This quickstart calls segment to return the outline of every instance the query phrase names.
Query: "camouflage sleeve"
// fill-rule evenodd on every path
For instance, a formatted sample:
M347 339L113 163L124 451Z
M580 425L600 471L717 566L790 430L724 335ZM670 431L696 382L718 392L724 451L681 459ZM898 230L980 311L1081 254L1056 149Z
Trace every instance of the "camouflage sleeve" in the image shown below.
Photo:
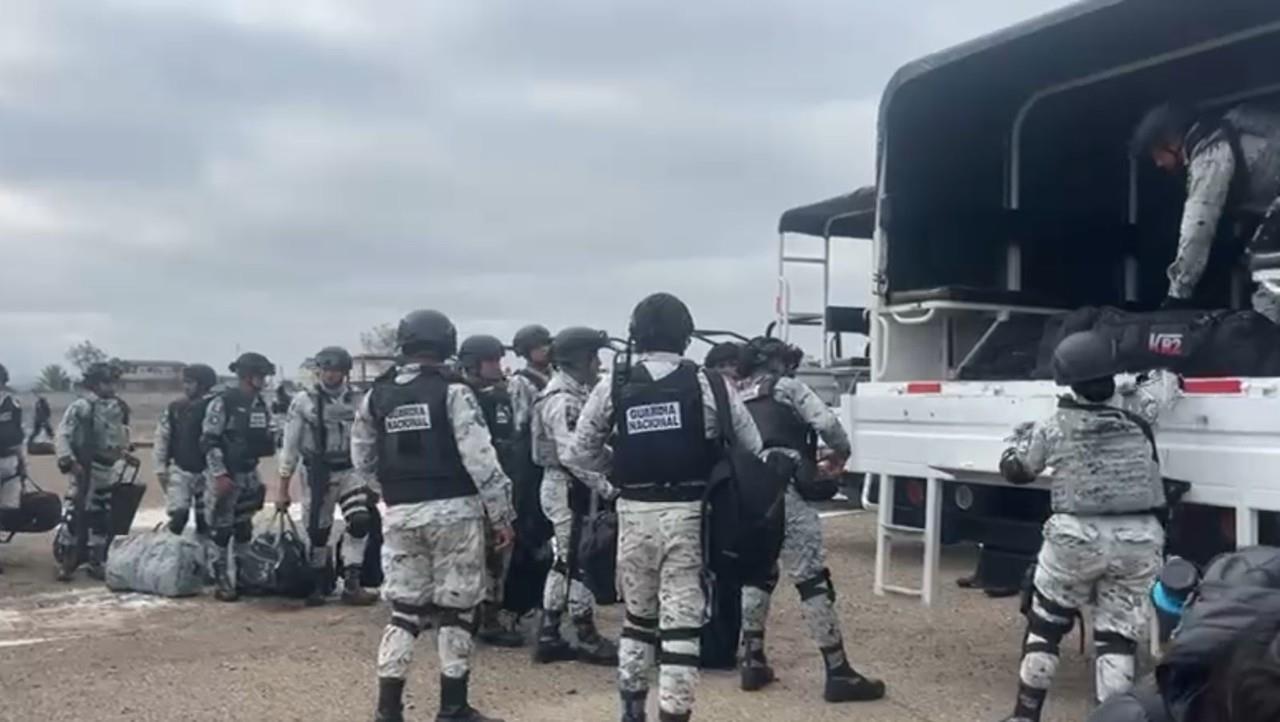
M1168 371L1158 370L1149 373L1145 379L1130 387L1121 389L1121 400L1122 408L1140 417L1152 426L1156 425L1160 417L1177 402L1179 391L1179 380L1177 375Z
M522 432L530 423L532 407L538 391L527 378L517 375L511 378L509 385L515 427L517 434Z
M848 435L835 412L823 402L811 388L804 383L792 378L779 379L777 389L783 392L784 398L807 424L816 430L825 444L836 453L843 457L848 457L851 453L851 443Z
M171 430L169 408L165 407L161 412L156 424L153 434L153 445L152 449L153 467L158 475L166 474L170 459L170 450L169 446Z
M495 526L507 525L514 521L514 511L511 502L512 483L501 467L478 401L470 387L459 383L449 385L447 400L449 416L458 450L464 466L476 485L490 523Z
M574 476L586 482L589 476L599 480L608 472L611 465L607 442L612 430L612 410L611 381L605 378L591 391L580 412L570 441L562 449L562 461Z
M1012 445L1005 453L1003 461L1015 462L1024 474L1031 479L1045 471L1048 460L1052 453L1059 437L1056 416L1042 422L1023 424L1016 429L1012 438Z
M562 461L571 456L571 450L575 443L575 433L581 422L584 410L579 400L564 392L547 400L546 420L550 427L556 449ZM607 446L602 444L597 456L597 464L588 467L576 468L568 467L575 477L593 491L605 498L612 498L616 491L603 471L611 467L611 454ZM595 388L591 395L595 396Z
M55 446L56 454L59 459L74 459L76 455L75 442L76 437L83 420L84 414L89 405L85 399L76 399L67 408L55 432Z
M1188 192L1184 207L1176 256L1168 271L1170 296L1181 299L1191 298L1205 270L1234 173L1234 160L1229 144L1221 140L1211 144L1191 160L1188 172Z
M305 392L300 392L294 396L287 411L283 433L281 449L279 455L279 475L283 478L291 478L295 472L300 459L302 448L302 439L308 411L311 404L310 396Z
M229 473L226 467L221 444L226 424L225 405L222 396L216 396L207 405L204 418L202 422L201 447L205 453L208 472L213 477L226 475Z
M377 478L377 433L370 410L370 393L366 394L358 406L351 431L351 459L354 470L360 479L372 490L380 494L381 488Z

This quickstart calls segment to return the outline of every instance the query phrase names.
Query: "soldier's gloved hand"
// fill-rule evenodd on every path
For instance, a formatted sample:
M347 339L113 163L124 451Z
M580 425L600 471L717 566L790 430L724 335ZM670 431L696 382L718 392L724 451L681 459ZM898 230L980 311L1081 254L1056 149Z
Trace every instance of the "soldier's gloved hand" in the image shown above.
M221 474L213 477L213 488L215 496L220 497L226 497L233 493L235 487L233 478L226 474Z
M70 457L60 457L57 461L57 466L60 472L64 474L67 474L72 472L75 466L74 460Z
M512 526L505 523L499 526L495 526L492 530L493 538L493 545L496 550L503 550L513 545L515 540L515 532Z
M831 452L820 461L817 469L819 478L828 479L840 476L843 473L848 457L835 452Z

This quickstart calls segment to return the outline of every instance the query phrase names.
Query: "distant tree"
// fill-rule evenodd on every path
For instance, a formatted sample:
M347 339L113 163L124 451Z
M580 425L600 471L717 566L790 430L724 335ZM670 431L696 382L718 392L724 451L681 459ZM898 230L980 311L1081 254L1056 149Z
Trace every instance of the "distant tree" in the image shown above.
M94 363L108 361L108 354L87 339L69 348L66 354L67 360L76 368L82 372Z
M72 379L60 365L52 364L41 370L35 389L40 392L62 392L70 390L72 385Z
M365 352L372 355L389 356L394 355L397 349L396 336L396 327L388 322L373 327L361 334L361 343Z

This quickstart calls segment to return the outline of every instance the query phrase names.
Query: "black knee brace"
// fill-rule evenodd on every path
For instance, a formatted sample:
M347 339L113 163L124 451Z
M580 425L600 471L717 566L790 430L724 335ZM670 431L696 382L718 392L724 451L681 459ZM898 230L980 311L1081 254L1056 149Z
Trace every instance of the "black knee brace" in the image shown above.
M264 485L258 484L257 486L239 496L236 501L235 510L235 514L237 518L251 517L265 506L266 489Z
M698 626L688 628L670 628L660 630L659 636L663 644L658 655L658 663L663 666L686 666L696 668L700 666L700 656L696 654L686 654L669 651L665 648L667 642L676 641L692 641L696 643L700 641L702 630Z
M1027 634L1024 638L1023 655L1037 652L1050 654L1055 656L1059 654L1061 640L1072 630L1078 611L1053 602L1037 589L1032 589L1034 602L1027 614ZM1067 620L1062 622L1042 616L1036 609L1037 604L1050 615ZM1034 641L1030 638L1033 634L1045 641Z
M372 515L364 506L359 509L352 512L345 517L346 523L346 530L349 535L356 539L366 538L372 529L373 525L373 519Z
M308 537L313 547L317 548L327 546L330 537L331 527L324 527L322 528L308 528Z
M190 510L183 510L170 512L168 526L169 531L180 536L183 532L187 523Z
M635 615L628 611L625 616L625 622L620 636L652 647L657 645L659 621L658 617L643 617Z
M215 527L212 531L210 535L212 542L220 548L224 548L231 540L233 532L232 528L228 527Z
M1104 630L1099 630L1094 633L1094 641L1096 656L1114 655L1135 656L1137 652L1138 642L1117 632Z
M824 568L820 573L809 579L796 583L796 588L802 602L825 594L832 603L836 600L836 592L832 584L829 570Z
M233 528L233 532L234 538L237 543L247 543L252 540L252 531L253 533L252 523L248 521L236 523Z
M110 530L109 517L107 510L94 510L86 513L86 517L89 530L92 532L103 535L108 535Z
M462 629L472 634L476 632L478 619L474 609L461 609L445 607L440 607L438 613L438 624L439 628L452 627Z

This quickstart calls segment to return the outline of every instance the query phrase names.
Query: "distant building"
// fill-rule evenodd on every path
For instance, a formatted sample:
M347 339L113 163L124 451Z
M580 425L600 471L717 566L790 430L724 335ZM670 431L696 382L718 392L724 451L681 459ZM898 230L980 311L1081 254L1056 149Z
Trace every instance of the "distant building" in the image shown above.
M118 383L118 390L128 392L174 392L182 390L183 382L182 373L186 363L174 361L140 360L125 359L119 361L122 371L122 375Z
M366 354L361 354L353 356L353 366L349 381L353 388L360 390L366 390L377 377L395 365L395 359L390 356L386 356Z

